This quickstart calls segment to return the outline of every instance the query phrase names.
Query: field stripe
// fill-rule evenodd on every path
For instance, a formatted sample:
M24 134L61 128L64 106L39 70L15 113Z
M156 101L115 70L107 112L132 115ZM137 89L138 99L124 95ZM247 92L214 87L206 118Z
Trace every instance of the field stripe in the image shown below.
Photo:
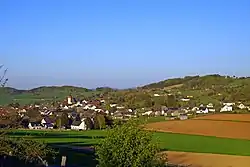
M191 167L249 167L250 165L250 155L249 157L243 156L237 156L227 155L213 154L193 153L181 152L169 151L171 152L167 152L168 156L168 160L172 163L182 165L191 165Z
M164 151L168 150L173 151L193 152L202 153L209 153L224 154L235 155L250 156L250 140L238 139L218 138L220 137L207 136L193 135L172 133L160 132L153 132L153 139L159 144L160 148ZM78 131L42 131L32 130L26 131L22 130L13 131L8 135L18 137L24 136L28 134L27 138L43 141L50 144L67 144L84 147L85 146L98 144L102 138L106 135L106 130L95 130L76 132Z

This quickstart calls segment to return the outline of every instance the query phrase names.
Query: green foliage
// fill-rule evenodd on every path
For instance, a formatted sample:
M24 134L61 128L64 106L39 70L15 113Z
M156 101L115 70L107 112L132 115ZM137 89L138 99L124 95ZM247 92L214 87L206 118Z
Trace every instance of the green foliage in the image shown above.
M25 115L29 117L29 121L34 122L41 121L42 119L41 115L38 109L34 108L35 109L29 109L26 113Z
M56 123L55 124L56 128L61 128L62 127L61 118L59 117L56 118Z
M39 141L25 139L23 138L11 138L4 135L1 135L0 140L0 156L7 155L13 156L23 161L29 162L33 162L42 163L40 162L52 156L53 157L57 154L54 150L49 147L44 143Z
M94 129L100 129L99 121L98 120L96 115L93 120L94 120Z
M69 125L69 121L68 114L67 113L63 113L61 117L61 126L63 126L67 127Z
M138 123L134 121L130 121L120 126L116 126L112 129L108 130L106 138L102 140L99 146L97 146L96 153L98 157L99 166L102 167L150 167L163 165L163 162L158 161L157 153L159 152L157 145L152 142L152 135L150 132L142 130Z
M104 115L100 114L96 114L96 116L94 118L94 129L102 129L106 128L106 121Z
M87 127L88 130L94 129L94 125L91 119L92 118L87 117L85 121L85 123Z

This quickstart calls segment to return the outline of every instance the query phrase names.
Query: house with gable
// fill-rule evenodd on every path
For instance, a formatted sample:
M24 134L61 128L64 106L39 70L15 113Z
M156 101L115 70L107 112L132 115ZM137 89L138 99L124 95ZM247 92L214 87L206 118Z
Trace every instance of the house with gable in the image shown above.
M54 123L52 119L48 117L46 117L42 119L41 124L41 125L47 129L53 129Z
M202 103L199 108L196 112L198 114L206 114L210 111L209 110L206 106L205 107Z
M211 103L210 102L207 106L209 112L215 112L216 111L213 104Z
M244 104L240 103L237 107L242 110L247 108Z
M85 120L77 120L73 121L73 123L71 125L71 129L74 130L87 130L87 126L85 122Z
M30 129L42 129L42 127L39 123L35 122L29 122L28 127Z
M234 103L224 103L224 106L221 108L220 112L228 112L233 111L233 107Z

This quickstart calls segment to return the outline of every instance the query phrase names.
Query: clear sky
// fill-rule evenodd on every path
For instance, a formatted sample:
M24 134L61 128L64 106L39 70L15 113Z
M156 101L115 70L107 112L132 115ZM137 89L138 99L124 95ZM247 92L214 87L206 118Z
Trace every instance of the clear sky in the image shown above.
M132 87L172 77L177 77L189 75L201 75L215 73L242 76L250 76L250 0L244 0L114 0L0 0L0 64L4 64L8 69L9 85L18 88L30 88L43 85L74 85L92 88L99 86L109 86L119 88Z

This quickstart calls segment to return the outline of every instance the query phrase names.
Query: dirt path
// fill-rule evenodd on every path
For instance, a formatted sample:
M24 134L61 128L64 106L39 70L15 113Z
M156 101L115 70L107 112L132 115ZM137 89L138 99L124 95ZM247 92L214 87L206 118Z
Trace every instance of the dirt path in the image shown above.
M174 164L186 165L190 165L190 167L250 167L250 156L237 156L229 155L213 154L197 153L179 152L169 151L168 153L167 151L169 161Z

